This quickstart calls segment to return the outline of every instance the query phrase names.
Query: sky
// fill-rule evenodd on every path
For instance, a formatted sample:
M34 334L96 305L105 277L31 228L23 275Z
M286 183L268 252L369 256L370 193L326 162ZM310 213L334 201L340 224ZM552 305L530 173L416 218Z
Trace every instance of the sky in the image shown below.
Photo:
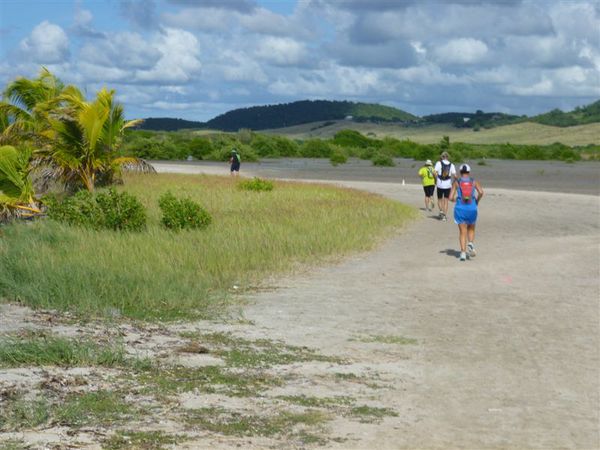
M152 117L172 117L204 121L235 108L316 99L380 103L420 115L451 111L470 112L477 110L533 115L555 108L566 110L600 99L600 0L162 0L0 0L0 87L20 76L34 77L44 65L66 83L79 85L91 98L103 86L114 89L129 118Z

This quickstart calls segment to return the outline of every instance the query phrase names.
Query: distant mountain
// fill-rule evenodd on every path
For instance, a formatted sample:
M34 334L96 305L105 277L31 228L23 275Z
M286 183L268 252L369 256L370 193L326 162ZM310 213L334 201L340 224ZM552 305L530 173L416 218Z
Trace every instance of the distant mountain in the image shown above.
M182 129L193 129L204 128L206 127L205 123L175 118L146 118L142 124L137 127L137 129L158 131L176 131Z
M575 108L573 111L568 112L564 112L559 109L555 109L549 112L532 117L528 120L542 124L554 126L565 127L590 123L600 122L600 100L588 105Z
M226 131L237 131L242 128L254 130L275 129L316 122L347 120L357 122L392 122L420 126L435 124L451 124L459 128L487 128L528 121L555 126L570 126L596 122L600 122L600 100L586 106L578 107L568 113L558 109L532 117L513 115L495 112L485 113L479 110L474 113L454 112L428 115L420 118L397 108L377 104L359 103L344 101L307 100L283 104L250 107L232 110L205 122L200 122L169 118L147 118L137 129L172 131L183 129L210 129Z
M418 117L396 108L376 104L358 103L343 101L306 100L292 103L252 107L233 110L218 116L207 122L208 128L229 131L236 131L241 128L248 128L254 130L261 130L286 127L320 121L351 119L355 121L402 122L416 121Z

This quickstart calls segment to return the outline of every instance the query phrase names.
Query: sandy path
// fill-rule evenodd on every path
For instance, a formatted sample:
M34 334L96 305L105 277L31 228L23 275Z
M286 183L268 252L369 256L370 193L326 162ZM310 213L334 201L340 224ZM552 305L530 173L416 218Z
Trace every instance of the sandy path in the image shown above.
M372 253L355 256L333 267L323 267L306 274L277 281L277 290L254 295L244 315L273 338L318 348L321 352L349 357L357 366L382 372L392 388L387 390L382 403L397 410L400 416L388 418L381 424L354 431L342 429L348 424L340 422L338 432L354 438L340 447L374 448L599 448L600 369L599 198L594 196L488 189L480 210L477 239L478 257L461 264L456 258L457 232L455 224L440 222L427 213ZM372 191L420 208L423 193L417 185L342 181L335 184ZM369 335L392 335L418 339L416 345L397 346L362 342L355 337ZM186 168L161 163L159 171L203 171L202 167Z

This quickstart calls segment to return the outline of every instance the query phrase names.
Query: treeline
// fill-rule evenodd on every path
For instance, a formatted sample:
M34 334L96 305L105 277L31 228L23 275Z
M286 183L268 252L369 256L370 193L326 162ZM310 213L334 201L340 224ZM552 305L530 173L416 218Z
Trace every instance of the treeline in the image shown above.
M444 124L452 125L457 128L471 128L475 130L482 128L489 128L521 122L528 119L526 116L519 116L500 113L485 113L478 109L475 113L461 113L453 112L429 115L423 117L419 123L423 125Z
M446 150L450 152L454 161L459 161L488 158L495 159L546 160L579 161L583 154L586 159L600 159L600 145L591 145L584 147L570 147L560 143L547 145L485 144L470 144L450 141L446 136L436 144L421 144L408 140L400 140L389 137L382 139L373 139L353 130L342 130L330 139L321 139L293 140L285 137L262 134L245 129L234 133L215 133L202 135L188 131L172 132L128 131L122 149L123 154L151 160L182 160L191 157L202 160L226 161L232 148L236 148L240 151L243 161L256 161L262 158L297 157L320 158L329 158L334 165L346 162L348 158L354 157L372 161L376 165L394 165L393 158L410 158L421 161L438 158L441 151Z

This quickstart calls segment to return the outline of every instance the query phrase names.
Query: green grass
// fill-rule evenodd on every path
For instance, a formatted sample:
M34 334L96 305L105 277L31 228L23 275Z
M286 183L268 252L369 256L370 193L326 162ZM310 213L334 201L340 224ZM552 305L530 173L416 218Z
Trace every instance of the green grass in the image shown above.
M377 407L372 407L364 405L356 406L351 408L349 412L350 416L359 418L361 422L369 423L379 421L387 416L397 417L398 413L393 410L389 408Z
M474 133L472 129L460 129L452 126L440 124L416 127L408 127L394 124L357 123L346 121L338 121L330 126L316 129L314 123L305 124L286 128L270 130L269 134L282 135L292 139L306 139L310 137L330 138L343 129L352 129L373 137L382 138L387 136L402 139L409 139L415 142L426 144L438 143L443 136L449 136L451 142L463 142L475 144L497 144L509 142L513 144L529 144L546 145L558 142L571 146L577 146L597 143L600 132L600 123L594 123L569 127L554 127L531 122L527 122L484 129Z
M221 314L230 300L234 285L247 290L273 274L288 272L299 264L318 264L352 252L368 250L393 227L398 227L415 214L412 208L367 193L309 184L277 183L277 189L265 195L238 190L236 181L223 177L171 175L148 175L127 177L124 189L139 197L148 210L148 230L141 233L124 233L82 229L47 221L39 221L30 225L16 224L3 228L3 238L0 242L0 296L10 300L17 300L33 307L75 311L83 316L123 316L146 319L167 319L214 317ZM204 206L214 219L206 230L193 230L174 233L161 227L158 197L169 189L174 195L188 197Z
M24 441L21 439L10 439L6 440L0 441L0 450L26 450L30 448L30 446L26 445Z
M206 393L217 393L237 397L253 397L259 393L276 386L280 386L283 382L281 378L267 374L259 370L233 370L219 366L208 366L196 368L176 367L155 367L149 370L137 373L133 375L135 383L145 387L145 391L151 394L170 395L185 392L196 391Z
M293 436L297 430L293 428L299 425L313 427L323 423L328 420L328 416L322 412L314 410L308 410L300 413L284 411L272 416L267 416L244 414L219 408L210 407L188 410L185 419L188 425L202 429L227 435L242 436Z
M98 391L81 394L72 394L67 397L64 402L56 407L54 414L56 421L62 425L70 427L80 427L88 425L112 425L130 417L137 413L135 409L130 405L122 400L119 394L109 391Z
M0 339L0 367L16 367L52 365L65 366L102 366L107 367L122 366L128 363L125 358L124 349L120 346L102 346L88 340L72 339L42 334L20 337L9 336Z
M321 355L309 348L287 345L283 343L266 339L248 340L235 337L228 333L211 333L197 335L200 344L211 344L215 347L211 353L222 358L229 367L267 368L276 365L282 365L307 361L322 361L334 363L344 363L340 358Z
M354 398L347 396L323 397L311 397L303 395L298 395L294 396L279 396L278 398L287 402L306 407L317 408L325 408L350 405L354 403Z
M140 414L135 408L122 400L120 394L109 391L98 391L86 393L73 393L58 401L52 401L47 398L27 398L22 394L17 394L3 401L0 411L0 431L13 430L20 431L34 428L51 423L74 428L90 425L112 425Z
M104 441L102 448L106 450L136 449L153 450L159 450L172 447L174 445L185 440L185 437L178 435L172 435L159 431L118 431L117 433Z

